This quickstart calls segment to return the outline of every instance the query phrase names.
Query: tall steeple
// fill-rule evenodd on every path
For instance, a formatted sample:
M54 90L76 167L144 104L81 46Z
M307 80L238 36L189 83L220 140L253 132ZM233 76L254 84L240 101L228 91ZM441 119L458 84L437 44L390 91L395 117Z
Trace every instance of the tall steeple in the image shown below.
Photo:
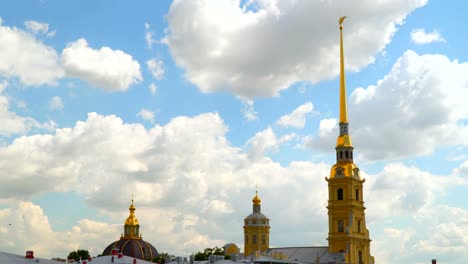
M343 29L342 24L343 23L346 16L339 18L340 36L340 123L348 123L347 107L346 100L346 93L345 80L344 59L343 43L342 30Z
M330 178L326 178L329 190L328 210L329 222L329 234L328 238L329 246L329 253L334 254L342 254L346 263L371 264L376 263L370 253L370 243L369 232L366 226L363 197L363 183L366 181L360 177L359 168L353 163L353 150L354 150L348 130L348 121L346 96L343 43L343 24L345 17L339 18L340 40L340 116L339 123L340 131L335 148L337 162L331 169Z

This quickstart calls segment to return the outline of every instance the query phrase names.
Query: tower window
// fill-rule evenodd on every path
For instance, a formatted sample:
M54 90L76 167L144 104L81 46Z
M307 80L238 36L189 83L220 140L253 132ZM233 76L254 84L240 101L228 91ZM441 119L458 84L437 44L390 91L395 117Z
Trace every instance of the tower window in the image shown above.
M341 188L340 187L337 191L337 200L343 200L343 189Z
M361 222L359 219L357 222L357 229L358 233L361 233Z
M358 262L359 264L363 264L362 253L362 251L358 251Z
M337 224L338 224L338 232L344 232L344 225L343 220L339 220Z
M262 235L262 244L265 245L266 243L265 235Z
M344 158L343 157L343 151L340 151L340 159Z
M359 191L357 188L355 191L356 200L360 201L359 200Z
M345 151L345 155L348 160L349 157L349 152L347 151Z
M248 244L248 236L246 233L245 238L245 244Z
M350 156L352 160L353 158L353 153L354 152L350 151Z
M251 243L256 244L257 244L257 237L255 233L252 238L253 242Z
M253 224L257 224L257 219L253 219L252 223L253 221Z

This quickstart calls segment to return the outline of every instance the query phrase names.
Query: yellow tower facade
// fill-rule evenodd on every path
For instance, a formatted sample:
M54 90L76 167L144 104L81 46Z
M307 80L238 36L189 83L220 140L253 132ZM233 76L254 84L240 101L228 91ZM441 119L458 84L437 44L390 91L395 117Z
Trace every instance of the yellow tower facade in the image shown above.
M353 161L353 152L354 148L348 130L348 124L345 81L342 27L345 16L339 19L340 33L340 109L339 134L336 145L336 164L331 168L330 177L326 179L328 183L329 193L328 208L329 222L329 233L328 240L330 253L343 253L346 263L367 264L375 264L374 259L370 252L370 241L369 232L366 226L365 213L365 209L363 199L363 183L366 181L360 175L358 166Z
M261 200L258 196L258 193L256 192L255 196L252 200L253 204L253 212L248 216L244 220L244 256L248 256L260 254L262 252L266 251L269 247L269 235L270 233L269 218L261 213Z

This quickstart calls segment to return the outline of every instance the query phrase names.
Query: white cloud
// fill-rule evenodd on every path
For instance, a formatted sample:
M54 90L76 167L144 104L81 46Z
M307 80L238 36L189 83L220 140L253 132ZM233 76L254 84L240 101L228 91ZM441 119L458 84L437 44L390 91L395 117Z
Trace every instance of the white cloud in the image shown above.
M338 19L345 9L349 19L345 22L345 37L348 69L358 70L374 62L376 54L383 50L407 15L428 1L422 0L400 1L348 1L344 3L337 1L258 1L218 0L206 1L181 0L173 2L167 16L168 30L163 42L167 45L176 63L186 71L186 78L197 86L203 93L229 91L237 95L250 98L258 96L277 96L282 89L286 89L293 83L306 80L315 83L322 80L334 78L339 72L339 40Z
M46 84L51 85L56 85L58 80L64 76L64 72L59 63L59 57L56 51L35 38L32 34L24 31L15 27L4 26L0 24L0 39L3 39L0 43L0 76L8 78L18 78L22 84L30 86L37 86Z
M143 120L148 121L152 123L154 122L155 115L154 112L143 108L137 115L137 116L142 118Z
M148 48L152 48L152 45L156 43L158 42L155 39L154 41L153 32L152 33L150 25L149 23L145 23L145 40Z
M241 110L241 112L245 120L249 122L253 121L258 120L258 114L255 110L254 105L254 101L249 99L244 98L240 98L241 101L243 106Z
M130 85L138 83L142 81L140 69L140 64L129 55L120 50L113 50L108 47L102 47L98 50L89 47L86 39L80 39L76 41L69 43L66 48L62 51L61 57L61 61L67 75L85 80L91 84L109 91L126 91Z
M434 29L431 33L427 33L426 34L425 29L416 29L411 32L411 41L416 44L428 44L434 42L445 42L445 39L440 35L439 31Z
M19 233L0 227L0 247L10 252L23 252L24 248L37 247L38 256L54 257L84 245L95 255L101 252L105 246L117 239L122 231L122 222L128 215L127 207L132 193L136 194L135 201L144 239L156 245L159 250L180 255L187 251L194 252L210 246L242 241L242 219L251 212L251 200L257 183L262 201L262 211L272 219L271 242L292 245L305 240L304 245L327 245L327 184L324 177L329 175L330 164L295 161L282 165L262 155L266 152L273 150L294 136L278 138L270 128L256 134L247 145L256 149L246 152L232 145L226 138L227 127L217 113L208 113L193 117L177 117L163 126L156 125L150 130L139 124L127 124L115 116L102 116L91 112L87 120L77 122L74 127L57 129L54 134L27 136L16 139L10 144L0 148L0 169L3 173L0 183L4 191L0 193L2 201L10 201L8 208L0 210L0 223L7 219L17 222ZM453 175L436 176L415 167L409 167L402 164L390 164L374 175L363 174L366 179L364 197L367 208L366 213L372 241L372 251L379 263L416 263L418 259L439 248L441 253L448 252L446 260L464 259L466 253L459 251L468 244L456 235L466 233L466 210L438 205L451 187L464 183L465 164ZM18 206L13 201L27 199L53 190L62 192L73 191L85 198L88 205L95 207L108 223L85 219L78 222L69 231L54 232L41 208L28 202ZM392 219L404 219L408 226L391 226ZM281 195L289 190L294 190L294 195ZM23 215L32 221L17 221ZM413 245L418 245L416 253L410 253ZM434 234L438 241L430 241L430 234ZM256 152L257 159L250 159L252 151ZM29 163L23 163L26 156Z
M155 83L151 83L149 86L149 89L152 95L156 95L157 91L157 87Z
M466 146L467 142L459 139L468 137L468 128L465 124L468 117L468 105L459 99L468 97L468 78L465 74L468 70L468 63L460 63L456 60L450 61L445 55L419 55L412 51L406 51L394 65L390 73L377 83L366 88L357 88L352 93L349 106L350 132L359 153L366 159L389 159L420 155L427 155L433 152L436 148L445 146L460 145ZM328 149L328 142L335 139L338 133L318 134L310 143L313 148Z
M0 210L0 222L7 224L4 228L0 226L0 245L4 251L22 254L28 249L33 249L36 256L48 258L55 257L65 258L67 253L80 248L87 248L94 256L102 253L104 244L112 242L108 239L114 238L117 239L118 232L120 232L120 225L112 225L87 219L82 219L68 231L64 232L57 232L53 230L47 216L41 207L30 202L17 202L7 209Z
M165 72L162 60L152 59L151 59L147 61L147 65L148 69L156 80L161 80L163 77Z
M247 142L249 158L254 159L259 159L264 157L265 153L269 151L274 151L278 150L279 146L294 139L295 135L293 134L289 134L285 135L278 139L276 135L273 131L271 127L269 127L262 131L258 132L250 139Z
M52 110L62 110L64 107L62 99L58 96L53 96L55 97L52 97L49 103L49 108Z
M52 122L46 123L40 123L34 119L29 117L23 117L18 115L10 110L10 98L2 94L3 90L8 86L8 82L4 80L5 81L0 82L0 123L2 124L0 127L0 135L2 136L23 135L33 129L54 129L56 125Z
M44 34L48 33L49 29L49 24L30 20L29 21L25 21L24 23L27 29L29 29L32 33L37 34Z
M290 114L281 116L279 120L277 122L278 125L285 127L304 128L306 121L306 115L313 112L313 104L310 102L308 102L298 107L291 113Z
M328 169L326 165L306 162L294 162L285 167L264 157L252 162L242 150L231 145L226 138L227 127L217 114L209 113L193 117L178 117L163 126L157 125L147 131L141 124L126 124L114 116L102 116L91 113L86 121L78 122L74 127L57 129L54 134L29 136L18 138L9 145L0 148L0 168L6 177L0 177L0 184L5 191L0 193L0 200L9 201L29 199L46 192L57 191L61 192L74 191L86 198L88 204L97 208L119 224L126 216L130 193L136 193L138 216L144 227L142 231L147 240L163 248L183 252L184 243L198 237L199 244L190 244L190 252L202 249L199 245L208 245L213 241L220 242L216 234L223 232L222 242L237 241L240 230L227 231L232 224L241 226L242 216L251 212L251 198L254 193L253 183L258 183L264 203L264 213L276 219L275 224L282 225L303 226L313 218L312 224L326 227L326 214L316 215L325 208L326 181L316 184L309 174L312 170L322 180ZM275 194L281 192L285 188L296 189L297 193L312 192L309 196L286 201ZM279 211L273 209L272 205L302 211L300 216L291 215L288 219L281 219ZM210 219L204 217L203 211L210 214ZM303 214L314 214L305 220ZM325 234L319 240L325 244ZM120 212L108 208L122 208ZM108 236L109 243L115 239ZM119 231L114 235L118 239Z

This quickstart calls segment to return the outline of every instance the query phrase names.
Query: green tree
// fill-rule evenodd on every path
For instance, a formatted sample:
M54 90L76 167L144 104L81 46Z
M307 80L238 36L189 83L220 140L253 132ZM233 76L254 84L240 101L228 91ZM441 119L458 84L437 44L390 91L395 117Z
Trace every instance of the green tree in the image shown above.
M82 260L87 259L90 257L89 251L87 250L82 249L78 249L78 250L70 252L67 258L68 259L72 259L76 261L82 259Z
M162 252L160 253L159 253L157 257L153 258L152 262L164 264L166 259L169 258L171 258L175 256L169 253Z
M204 260L208 260L209 256L214 255L224 255L224 248L222 247L217 247L217 246L213 248L207 248L202 252L200 251L194 254L194 260L199 261Z

